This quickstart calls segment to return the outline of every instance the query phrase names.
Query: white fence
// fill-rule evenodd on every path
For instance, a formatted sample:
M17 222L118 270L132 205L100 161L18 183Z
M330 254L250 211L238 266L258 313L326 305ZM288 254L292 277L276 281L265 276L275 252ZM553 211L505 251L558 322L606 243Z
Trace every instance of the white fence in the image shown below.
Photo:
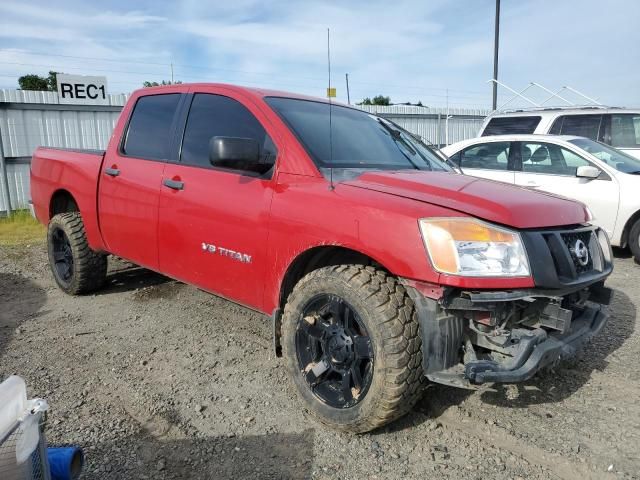
M122 107L126 101L126 95L109 95L109 106L64 105L59 103L57 92L50 92L11 90L0 90L0 212L6 211L8 201L12 209L27 208L30 197L29 182L30 157L37 146L97 149L105 149ZM5 174L6 182L2 179Z
M30 157L37 146L97 149L105 149L120 112L127 99L127 95L109 95L109 106L60 105L57 92L47 92L12 90L0 90L0 212L6 211L8 201L12 209L27 208L30 197L29 182ZM484 118L489 114L489 110L450 108L436 108L395 105L391 106L363 106L357 107L390 119L409 131L436 145L444 145L476 136ZM7 181L3 182L3 174Z

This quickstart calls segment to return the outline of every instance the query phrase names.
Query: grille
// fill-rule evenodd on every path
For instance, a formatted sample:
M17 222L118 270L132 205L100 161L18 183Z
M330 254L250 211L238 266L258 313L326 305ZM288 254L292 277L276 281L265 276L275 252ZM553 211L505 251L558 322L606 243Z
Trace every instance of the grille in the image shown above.
M591 247L592 233L591 231L584 231L580 232L573 232L561 234L562 239L570 253L572 261L578 275L588 272L594 269L593 260L593 252ZM581 262L576 251L576 246L580 241L583 243L587 250L588 254L588 258L587 263Z

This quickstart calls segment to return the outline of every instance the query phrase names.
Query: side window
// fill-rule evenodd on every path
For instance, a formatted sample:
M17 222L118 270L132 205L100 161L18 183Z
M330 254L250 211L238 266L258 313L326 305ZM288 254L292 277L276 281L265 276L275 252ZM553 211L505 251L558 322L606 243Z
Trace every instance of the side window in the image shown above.
M205 167L211 167L209 160L209 142L212 137L221 136L255 139L260 146L260 154L264 168L260 168L262 173L274 165L276 157L276 147L261 124L249 110L236 100L221 95L205 94L195 94L191 105L183 138L181 160L183 164Z
M611 114L611 144L613 147L624 148L640 148L640 114Z
M482 134L482 136L509 134L533 134L541 119L541 116L526 116L520 117L510 116L508 117L497 117L490 120Z
M560 135L562 130L562 125L565 117L564 116L560 116L555 120L548 132L548 134L553 135Z
M548 143L528 142L522 142L521 147L522 168L523 172L557 175L575 176L578 166L590 166L592 164L573 152L558 145Z
M598 140L599 131L602 118L602 115L591 114L593 115L565 115L561 127L561 134L566 135L573 135L585 137L594 140Z
M123 153L128 156L150 159L161 160L167 159L172 155L169 151L171 136L171 128L181 94L161 94L140 97L136 103L130 120L122 149Z
M460 166L463 168L470 168L494 170L507 170L509 156L510 142L488 142L468 148L461 153Z

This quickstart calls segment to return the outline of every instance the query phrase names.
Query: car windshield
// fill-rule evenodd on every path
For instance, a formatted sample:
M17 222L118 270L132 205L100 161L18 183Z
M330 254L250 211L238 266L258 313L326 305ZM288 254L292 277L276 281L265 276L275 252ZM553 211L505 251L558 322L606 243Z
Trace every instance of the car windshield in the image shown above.
M639 160L616 149L607 145L585 138L569 140L570 142L591 154L608 165L623 173L636 174L640 174L640 160Z
M380 117L352 108L315 101L268 96L265 100L288 125L303 145L318 167L397 170L406 169L453 171L437 154L421 141L395 124Z

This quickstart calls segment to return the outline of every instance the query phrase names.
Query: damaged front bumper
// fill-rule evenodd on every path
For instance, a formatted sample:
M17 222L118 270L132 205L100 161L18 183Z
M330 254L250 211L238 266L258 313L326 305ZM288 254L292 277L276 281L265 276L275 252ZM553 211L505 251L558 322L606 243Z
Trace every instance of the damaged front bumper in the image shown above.
M606 306L610 301L612 293L601 281L559 290L530 289L503 291L463 291L457 290L433 292L406 280L406 286L415 303L423 341L423 371L429 380L447 385L465 388L477 388L481 385L492 383L515 383L527 380L540 370L561 360L574 356L581 347L602 330L609 317Z
M531 334L523 336L518 339L518 347L509 361L502 363L489 360L479 360L467 362L464 367L464 377L473 384L494 383L513 383L525 381L533 376L538 370L551 365L562 359L573 357L581 346L589 341L592 337L600 332L608 320L609 316L600 305L593 304L584 310L582 314L571 321L570 331L564 334L549 333L541 328L532 330Z

